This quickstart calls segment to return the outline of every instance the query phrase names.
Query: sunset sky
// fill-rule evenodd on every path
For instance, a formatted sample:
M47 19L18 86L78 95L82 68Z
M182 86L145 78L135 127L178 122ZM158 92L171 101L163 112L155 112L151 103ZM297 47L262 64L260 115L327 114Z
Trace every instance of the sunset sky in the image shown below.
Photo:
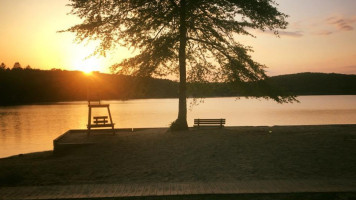
M255 51L252 55L255 60L268 66L268 75L274 75L303 72L318 72L356 74L356 0L275 0L280 4L279 9L290 16L288 19L289 25L288 29L280 32L280 39L268 32L255 31L257 38L250 38L242 37L238 39L244 44L252 46ZM68 0L0 0L0 63L4 62L8 67L12 67L16 61L24 67L29 64L32 68L46 69L57 68L69 70L82 70L86 65L90 69L99 70L103 72L109 72L108 67L126 57L131 57L131 52L122 47L114 51L106 57L93 57L86 59L93 51L95 44L91 43L87 45L73 43L74 35L70 33L58 33L57 31L65 29L81 21L74 16L67 15L71 8L67 6Z

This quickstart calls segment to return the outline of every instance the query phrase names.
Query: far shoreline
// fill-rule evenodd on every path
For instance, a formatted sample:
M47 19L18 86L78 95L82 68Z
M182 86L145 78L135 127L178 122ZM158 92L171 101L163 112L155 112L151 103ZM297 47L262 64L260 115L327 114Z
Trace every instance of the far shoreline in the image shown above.
M4 104L0 105L0 109L2 106L3 108L21 106L32 106L51 105L62 104L66 105L70 105L72 103L70 102L81 104L85 104L89 101L84 99L85 100L74 100L58 101L38 102L27 103L15 104ZM234 98L238 99L240 98L253 99L257 99L266 100L262 97L258 98L251 96L209 96L207 97L187 97L187 100L192 99L203 99L224 98ZM178 100L178 97L164 97L160 98L142 98L122 99L103 99L100 101L123 101L142 100L148 100L163 99L167 99ZM321 96L321 97L328 96L356 96L356 94L309 94L311 95L305 94L307 95L300 95L296 96L296 98L300 97ZM269 101L274 101L271 99L269 99Z

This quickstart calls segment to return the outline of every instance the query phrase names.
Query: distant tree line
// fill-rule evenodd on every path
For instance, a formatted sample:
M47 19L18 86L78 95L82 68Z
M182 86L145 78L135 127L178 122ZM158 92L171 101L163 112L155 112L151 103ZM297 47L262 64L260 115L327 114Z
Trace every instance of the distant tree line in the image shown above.
M56 69L49 70L29 69L23 69L13 68L11 69L0 70L0 90L1 96L0 101L0 105L7 105L26 104L65 101L77 101L90 99L101 99L105 100L122 99L155 98L173 98L177 97L178 86L177 83L169 80L148 78L140 78L121 75L114 75L98 73L96 72L89 76L79 71L68 71Z
M2 62L0 65L0 71L13 70L28 70L32 69L30 65L28 65L24 68L22 68L21 64L19 62L15 62L12 68L13 69L8 68L5 64L5 63Z
M1 63L0 68L0 105L11 105L41 103L64 101L81 101L89 99L116 100L151 98L178 98L178 83L167 79L157 79L145 77L136 77L121 75L104 74L96 72L89 76L79 71L68 71L56 69L46 70L33 69L30 67L22 68L19 64L10 69ZM356 75L333 74L313 73L301 73L299 74L284 75L272 77L266 80L269 84L281 90L275 92L282 92L297 95L356 95ZM243 88L235 88L227 83L188 83L188 97L224 97L244 95L263 96L263 94L251 94L251 91L267 91L265 90L247 90ZM251 83L249 88L265 86L266 84Z
M198 83L190 84L189 91L190 96L199 97L215 97L217 96L224 97L244 95L259 96L263 96L263 94L250 94L257 91L265 91L272 88L277 88L273 91L269 91L269 93L281 93L300 96L301 95L356 95L356 75L350 75L330 73L331 74L321 73L312 73L307 72L295 74L283 75L271 77L263 81L268 83L267 85L271 85L273 87L256 90L250 88L266 86L266 84L259 84L259 82L250 83L250 84L247 90L242 88L237 90L226 83Z

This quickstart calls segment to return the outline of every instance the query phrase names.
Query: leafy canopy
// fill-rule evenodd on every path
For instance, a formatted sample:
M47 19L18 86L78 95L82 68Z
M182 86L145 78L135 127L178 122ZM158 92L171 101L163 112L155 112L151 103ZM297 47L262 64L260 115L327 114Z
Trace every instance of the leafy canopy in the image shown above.
M78 40L83 41L87 39L101 41L95 52L105 55L106 50L114 49L117 45L124 46L137 50L137 56L126 59L112 67L120 73L141 76L163 76L174 73L178 73L179 67L178 61L180 40L180 26L185 26L187 33L186 59L187 63L188 81L195 82L217 81L234 83L240 90L250 82L255 82L267 78L263 65L254 61L248 53L252 51L251 47L245 46L237 41L237 35L248 35L255 37L250 31L254 29L273 31L278 36L278 29L285 29L288 24L285 20L287 16L276 9L277 3L273 0L71 0L72 14L79 16L84 22L70 28L66 31L75 32ZM280 102L295 99L287 96L281 97L275 94L266 95ZM185 21L181 23L181 12L185 12ZM183 1L186 6L180 6Z

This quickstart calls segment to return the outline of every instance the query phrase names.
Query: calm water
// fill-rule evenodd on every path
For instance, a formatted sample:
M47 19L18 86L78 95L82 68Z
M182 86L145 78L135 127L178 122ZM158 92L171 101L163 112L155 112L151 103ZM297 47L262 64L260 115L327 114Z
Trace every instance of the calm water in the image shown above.
M356 96L305 96L298 98L302 103L286 104L278 104L272 101L240 98L242 99L230 98L212 98L204 99L204 102L194 106L190 106L188 113L188 122L191 127L194 118L227 118L227 126L284 125L340 124L356 124ZM86 129L88 108L86 102L67 102L48 105L15 106L13 107L0 107L0 157L4 157L24 153L48 150L52 150L52 141L61 134L70 129ZM113 119L117 128L156 127L167 127L177 117L178 99L149 99L147 100L109 101ZM100 115L100 110L93 115Z

